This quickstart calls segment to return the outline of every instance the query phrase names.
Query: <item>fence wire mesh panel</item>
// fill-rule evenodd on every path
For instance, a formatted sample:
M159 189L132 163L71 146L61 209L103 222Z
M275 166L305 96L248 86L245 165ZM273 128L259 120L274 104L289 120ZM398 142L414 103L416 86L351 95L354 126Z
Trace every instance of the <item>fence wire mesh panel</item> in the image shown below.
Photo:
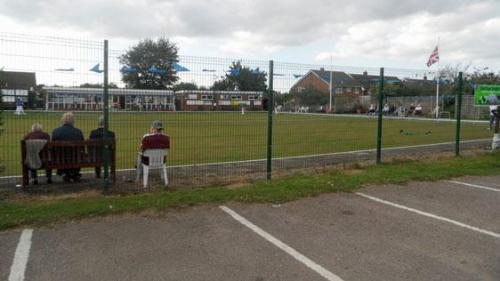
M372 119L355 116L357 106L369 105L369 96L360 97L363 90L353 84L353 75L363 75L365 69L357 68L335 68L325 65L292 64L276 62L275 67L275 114L273 122L273 155L274 171L281 174L284 170L306 168L335 164L347 161L342 152L355 151L375 148L375 135L376 123ZM336 111L335 115L329 114Z
M74 111L74 127L81 129L83 136L79 136L77 132L72 132L73 139L87 138L93 129L97 129L99 113L85 112L88 107L102 108L102 100L94 100L90 88L102 86L102 74L98 73L102 69L103 51L103 43L98 41L69 39L45 36L29 36L17 34L0 33L0 60L3 68L0 72L0 78L3 98L4 118L4 133L0 139L1 151L1 158L6 168L1 177L1 186L13 187L21 183L22 165L20 141L30 132L37 131L27 138L39 138L41 129L54 138L54 130L62 126L62 113L69 111ZM38 177L40 184L45 183L45 172L40 169ZM62 178L57 176L54 169L51 179L54 183L62 182ZM78 94L66 95L65 89L78 88ZM66 123L72 123L72 117L67 117ZM31 184L35 180L34 175L30 174ZM89 169L82 169L83 174L92 171ZM89 71L92 67L96 71ZM23 110L18 110L20 105Z
M272 163L274 172L330 165L361 160L374 160L377 140L377 111L383 111L382 146L385 155L396 156L440 151L444 142L452 146L455 140L456 84L454 79L440 79L440 96L436 97L436 72L418 69L385 69L383 107L378 106L379 68L274 62L273 76L270 77L269 61L186 56L155 51L157 45L170 46L168 41L143 40L133 48L117 50L110 41L108 76L109 128L113 133L116 144L114 155L117 181L113 188L119 191L144 189L138 167L144 159L140 157L142 139L160 122L161 132L170 136L170 147L167 158L169 186L174 187L217 185L266 178L268 123L267 110L272 106ZM0 33L0 86L2 90L4 131L0 138L0 158L5 167L0 179L0 188L14 187L23 181L21 141L32 129L32 124L40 124L50 136L61 125L63 113L74 112L74 126L81 130L85 140L89 139L93 131L102 126L103 106L104 56L103 41L84 40L5 33ZM471 82L466 79L462 104L461 140L468 141L491 138L488 108L474 106ZM40 188L51 186L86 186L100 188L102 183L92 166L81 170L83 177L81 183L66 182L53 171L53 185L45 185L43 169L38 171ZM150 176L153 186L161 186L160 176L155 172ZM273 105L268 98L269 79L273 79ZM149 48L145 53L137 52L141 44Z
M402 157L409 154L418 156L427 151L434 151L438 152L451 151L456 139L456 96L458 92L458 81L443 80L438 86L435 80L430 80L423 74L424 79L405 79L406 83L398 85L391 83L392 76L385 77L384 103L383 142L383 148L407 147L407 153L400 153ZM461 140L478 140L491 137L484 125L484 121L463 120L461 128ZM479 117L476 113L480 111L472 103L468 102L465 118L475 119ZM407 70L389 69L386 71L396 77L406 77L410 76ZM472 101L472 91L464 92L467 101ZM424 95L414 96L415 91L424 91ZM439 98L435 94L438 87L440 92ZM437 147L432 144L443 144ZM462 110L462 119L465 116Z
M230 183L243 180L263 178L266 140L266 116L263 110L263 100L266 83L267 62L237 59L206 58L186 56L178 56L174 63L176 82L164 89L151 89L147 90L135 89L134 82L124 85L124 68L120 65L127 50L111 50L110 55L110 81L119 85L121 89L111 89L113 96L113 109L110 114L110 130L115 132L117 139L117 163L121 180L132 181L136 178L136 171L138 148L142 137L149 132L152 122L156 120L163 122L164 132L169 135L171 145L167 161L168 169L169 185L176 187L187 186L191 187ZM250 79L260 78L256 86L245 80L237 80L239 75L251 75ZM134 188L138 187L124 185L118 188ZM160 180L159 176L154 175L153 179ZM123 90L123 86L131 87Z

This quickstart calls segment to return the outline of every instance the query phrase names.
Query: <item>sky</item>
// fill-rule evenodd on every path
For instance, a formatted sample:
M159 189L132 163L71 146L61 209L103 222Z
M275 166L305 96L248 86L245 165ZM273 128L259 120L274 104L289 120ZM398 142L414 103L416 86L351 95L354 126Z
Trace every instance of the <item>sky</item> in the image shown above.
M0 0L0 32L46 35L96 40L109 39L111 48L126 49L143 38L167 37L177 44L181 55L268 60L296 63L319 64L331 64L335 66L407 68L424 70L430 54L439 41L441 65L470 65L468 71L487 68L495 72L500 72L500 0L436 0L432 1L412 0L310 0L306 1L288 0L117 0Z

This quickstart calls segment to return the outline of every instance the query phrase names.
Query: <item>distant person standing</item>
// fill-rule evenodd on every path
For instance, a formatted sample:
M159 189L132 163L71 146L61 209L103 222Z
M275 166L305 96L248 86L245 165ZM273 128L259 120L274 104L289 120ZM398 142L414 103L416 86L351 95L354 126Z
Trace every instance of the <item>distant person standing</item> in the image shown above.
M496 118L495 114L498 106L496 105L490 105L489 108L490 113L489 130L493 130L493 128L495 124Z
M24 103L22 99L18 98L16 100L16 108L15 115L25 115L24 108Z

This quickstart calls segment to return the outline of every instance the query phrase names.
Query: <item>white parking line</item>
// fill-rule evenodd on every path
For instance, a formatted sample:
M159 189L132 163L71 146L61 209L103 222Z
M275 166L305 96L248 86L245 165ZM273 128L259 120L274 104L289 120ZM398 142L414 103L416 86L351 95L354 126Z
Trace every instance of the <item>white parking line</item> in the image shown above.
M330 281L342 281L342 279L336 275L326 269L305 256L299 252L273 236L238 214L229 208L225 206L220 206L221 209L243 225L249 228L263 238L288 254L308 267L313 270L326 279Z
M395 203L365 194L360 192L356 192L356 194L365 198L381 203L388 205L405 210L421 215L428 217L446 222L468 229L484 234L500 239L500 234L490 231L482 229L472 226L450 219L422 211Z
M13 262L11 268L9 277L8 281L23 281L25 276L25 272L29 256L31 245L31 241L33 230L31 229L24 229L20 237L19 242L17 246Z
M448 182L461 185L472 187L480 189L488 190L491 191L500 192L500 189L490 187L479 185L473 184L457 181L452 181L450 180L446 182Z

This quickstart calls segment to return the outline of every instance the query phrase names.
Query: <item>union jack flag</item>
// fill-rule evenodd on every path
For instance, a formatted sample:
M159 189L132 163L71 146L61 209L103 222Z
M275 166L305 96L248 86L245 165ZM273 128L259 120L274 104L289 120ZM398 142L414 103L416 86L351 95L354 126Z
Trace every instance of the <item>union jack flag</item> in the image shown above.
M428 60L427 65L429 67L433 64L439 61L439 56L438 47L437 45L431 54Z

